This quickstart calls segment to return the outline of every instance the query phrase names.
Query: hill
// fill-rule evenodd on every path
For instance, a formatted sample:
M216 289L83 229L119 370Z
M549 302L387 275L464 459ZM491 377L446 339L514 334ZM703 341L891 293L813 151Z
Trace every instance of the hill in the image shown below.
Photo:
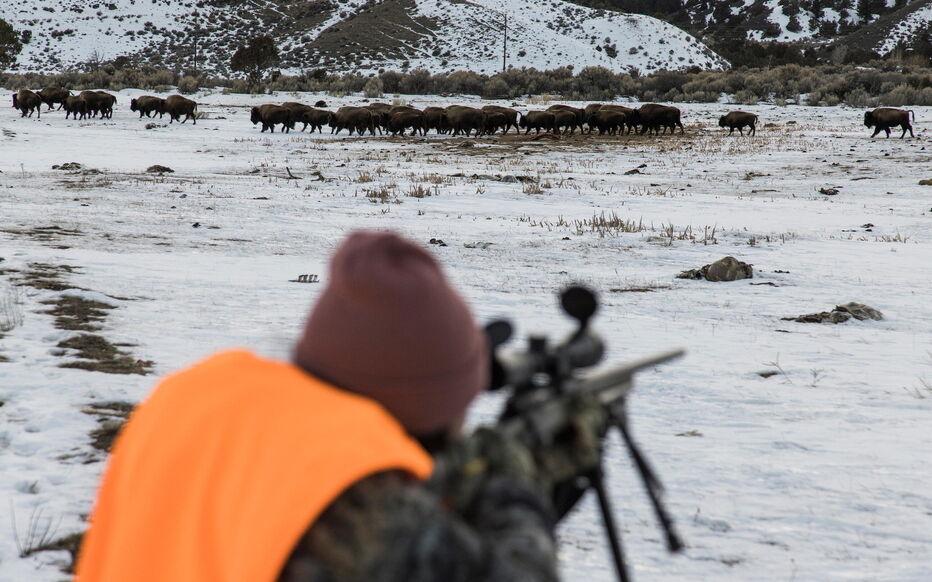
M507 20L507 66L545 68L603 66L615 71L649 71L690 68L717 69L728 63L692 36L670 24L649 16L589 8L560 0L422 0L209 0L203 1L141 0L114 0L92 3L67 1L53 5L37 0L25 0L0 6L0 17L31 36L16 65L20 70L59 71L93 61L130 57L135 63L198 69L227 75L229 56L247 37L267 33L275 38L282 56L281 69L295 72L322 68L334 72L424 68L434 72L461 69L490 73L501 69L506 16Z

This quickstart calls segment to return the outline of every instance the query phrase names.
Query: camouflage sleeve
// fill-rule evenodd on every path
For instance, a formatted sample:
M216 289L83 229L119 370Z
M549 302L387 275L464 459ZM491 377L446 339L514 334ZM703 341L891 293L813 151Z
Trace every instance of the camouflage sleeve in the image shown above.
M556 582L556 550L549 507L540 495L514 479L490 478L464 516L445 510L437 497L421 484L412 482L401 473L391 472L372 476L356 484L332 504L301 540L283 570L280 580L284 582L416 582L443 581L498 582L518 580L530 582Z

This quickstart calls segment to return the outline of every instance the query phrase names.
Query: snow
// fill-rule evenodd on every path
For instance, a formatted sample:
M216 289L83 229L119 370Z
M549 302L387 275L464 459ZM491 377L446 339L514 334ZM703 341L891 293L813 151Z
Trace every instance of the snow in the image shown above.
M894 50L902 41L909 41L916 31L928 25L932 20L932 3L917 9L895 25L888 35L875 50L881 55L885 55Z
M728 63L689 34L661 20L646 16L591 9L560 0L473 0L467 3L450 0L417 0L411 18L425 17L436 19L437 27L429 32L438 50L430 50L418 40L407 44L407 58L367 58L357 64L347 57L333 71L371 73L383 69L401 69L403 63L437 72L461 69L487 73L499 72L501 65L501 34L503 14L509 18L509 63L513 66L547 69L570 65L580 69L589 66L604 66L616 71L699 68L723 69ZM18 30L30 30L33 37L19 56L17 64L23 70L60 70L85 63L96 53L103 60L131 54L172 37L195 24L194 9L179 2L114 0L112 10L102 5L98 11L77 2L54 7L36 0L0 4L0 15ZM283 51L292 48L357 15L369 3L362 0L343 0L321 24L300 34L278 35L275 40ZM221 15L242 21L249 16L249 10L206 5L197 9L208 45L223 46L220 40L242 42L239 38L228 39L229 27L213 28ZM254 3L252 10L261 17L264 7L273 11L272 3ZM617 50L617 56L609 57L604 46L607 37ZM302 69L284 67L285 73L300 74ZM73 34L57 37L62 30L73 30ZM208 65L216 55L208 55Z
M80 289L63 293L22 287L25 321L0 339L0 425L0 524L15 524L22 540L30 522L49 523L58 536L82 530L103 464L87 436L99 423L81 410L96 401L140 400L161 377L222 348L241 346L286 359L309 307L327 282L326 259L346 233L357 228L393 228L430 248L482 319L512 317L522 334L541 331L560 336L572 327L558 312L554 291L574 280L598 289L603 304L595 322L615 363L683 346L686 358L641 375L629 406L633 430L667 487L669 507L689 547L681 557L667 557L644 495L617 440L608 445L610 489L636 579L643 580L775 580L925 580L932 556L932 468L929 464L932 367L932 266L932 189L917 182L932 177L932 139L926 128L932 108L916 107L916 139L870 139L859 109L747 106L761 117L757 138L725 137L716 118L734 105L682 105L687 137L589 139L534 142L481 138L470 148L449 137L397 138L261 133L248 122L248 106L264 100L316 102L318 95L239 96L214 93L197 96L206 119L148 130L126 105L139 91L123 91L112 121L72 122L50 111L37 123L4 106L0 120L0 269L27 269L30 262L77 267L62 278ZM63 368L55 344L74 333L58 330L43 303L66 293L111 304L100 335L155 364L155 376L123 376ZM591 499L560 528L561 565L567 580L614 580ZM48 552L20 559L13 535L0 536L0 580L59 581L63 553ZM678 280L673 275L727 255L753 263L755 279L725 284ZM884 312L884 321L811 326L779 319L831 308L847 301L861 301ZM600 235L572 225L603 212L645 224L645 232ZM53 224L82 234L43 241L16 232ZM525 194L523 184L487 179L502 175L539 177L543 194ZM439 195L418 199L403 194L436 173ZM473 424L493 420L499 401L487 396L474 409ZM374 204L364 191L385 186L397 192L399 203ZM71 160L102 172L83 176L49 169ZM415 106L476 100L405 96ZM176 170L162 177L143 173L153 163ZM662 235L668 224L676 235L691 227L695 241ZM319 274L320 284L291 283L300 274ZM654 292L610 292L647 283ZM825 185L841 188L837 197L817 193ZM361 100L324 98L334 107ZM429 238L442 238L448 247L428 246ZM302 180L286 180L285 167ZM491 241L486 249L463 246Z

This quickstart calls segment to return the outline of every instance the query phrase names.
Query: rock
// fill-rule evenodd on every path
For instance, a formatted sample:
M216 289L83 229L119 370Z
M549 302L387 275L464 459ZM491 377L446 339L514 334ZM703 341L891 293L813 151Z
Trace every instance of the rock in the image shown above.
M174 170L168 167L156 164L151 166L147 168L146 173L174 173Z
M196 222L192 224L193 229L194 228L198 228L202 225L200 224L202 223Z
M919 185L924 186L932 186L932 179L924 179L926 180L921 180L919 181Z
M444 247L448 246L442 239L432 238L429 240L429 244Z
M75 171L80 170L84 167L82 165L76 162L70 162L59 165L53 165L52 170L71 171Z
M149 122L151 123L147 123L144 127L146 130L150 130L158 128L159 126L158 124Z
M837 306L831 311L827 311L802 315L797 317L787 317L781 320L805 323L830 323L834 324L843 323L853 318L857 320L882 320L883 316L880 311L864 304L854 302L850 302L846 304Z
M682 272L676 276L678 278L700 280L704 279L711 282L725 282L753 278L753 269L752 265L742 262L729 255L723 258L699 269L692 269Z
M641 172L638 168L634 168L623 173L626 175L630 175L641 174Z
M829 196L833 196L838 194L840 189L836 188L820 188L819 191L822 194Z

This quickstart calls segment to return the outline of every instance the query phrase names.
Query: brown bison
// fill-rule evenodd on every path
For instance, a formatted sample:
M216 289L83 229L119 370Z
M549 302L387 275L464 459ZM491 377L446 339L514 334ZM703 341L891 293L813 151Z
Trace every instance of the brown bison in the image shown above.
M108 118L112 118L113 108L116 102L116 97L103 91L83 91L78 95L86 102L87 111L92 117L96 117L99 113L101 119Z
M548 112L553 114L553 129L555 133L565 133L568 131L573 134L578 124L577 116L575 112L564 109L556 109L554 110L548 110Z
M262 126L261 132L269 130L274 134L276 125L282 125L282 132L285 133L294 128L295 122L292 110L278 105L269 104L258 106L254 106L251 110L251 122L255 125L261 122Z
M864 125L867 127L875 127L875 130L871 137L876 137L881 131L885 131L887 138L891 135L890 127L900 126L902 129L901 139L905 137L906 132L909 131L911 137L915 137L913 131L910 121L910 114L912 114L912 121L915 121L915 113L911 110L904 110L893 108L877 108L872 111L866 112L864 116Z
M333 115L330 122L331 129L331 133L339 134L342 129L347 129L352 136L354 131L361 136L368 130L371 135L376 135L376 125L378 122L378 116L368 109L363 107L344 106L340 108Z
M23 89L12 95L12 107L21 111L21 117L32 116L33 112L37 112L37 119L41 119L41 108L42 100L38 94L30 90Z
M661 134L661 127L664 135L669 128L672 136L677 126L681 129L681 133L685 133L683 125L681 122L681 113L679 109L675 107L651 103L643 105L638 109L638 120L641 127L640 134L651 133Z
M600 135L608 134L614 135L619 132L624 133L626 122L626 117L624 113L607 108L594 111L588 119L588 123L590 130L590 134L593 127L597 129Z
M166 113L170 116L170 124L177 120L184 124L189 119L193 119L193 124L196 124L197 106L196 102L180 95L173 95L166 98L159 112ZM180 120L182 115L185 115L184 120Z
M554 130L555 120L554 113L546 111L530 111L522 116L519 122L519 128L526 129L525 134L526 136L533 128L538 135L542 129L546 132L551 132Z
M473 130L476 137L480 135L484 128L486 115L482 110L464 106L454 105L446 108L446 113L450 126L453 131L452 135L455 136L462 132L468 137Z
M424 121L424 115L421 111L403 110L399 110L391 114L387 125L387 129L393 136L398 134L405 135L405 129L411 129L411 135L416 135L419 130L425 136Z
M573 115L574 123L570 129L573 134L578 127L582 133L582 125L586 122L586 114L585 109L559 104L552 105L546 110L556 114L559 112L568 112ZM558 118L557 121L560 122L564 118ZM560 127L564 127L562 123Z
M494 105L482 106L481 110L486 113L499 113L505 116L508 123L504 128L503 133L507 133L509 129L513 127L517 133L521 133L518 124L519 114L517 110L506 107Z
M67 90L60 87L46 87L39 91L38 94L42 101L52 110L55 103L59 104L58 110L61 110L64 105L65 99L71 95L70 91Z
M88 113L87 102L80 96L70 96L65 100L64 109L66 112L66 120L70 116L75 120L79 119L79 114L82 120L86 118Z
M446 113L445 109L438 107L428 107L424 109L424 124L425 130L434 130L439 134L444 134L449 132L451 128Z
M493 135L500 130L505 134L510 125L510 119L506 114L499 111L492 110L483 111L485 115L482 134L487 135Z
M158 114L160 118L164 116L164 107L165 99L154 96L143 96L132 99L130 108L132 112L139 112L140 119L145 115L148 119L154 114Z
M718 124L721 128L729 127L729 135L732 135L734 130L738 129L740 134L743 136L743 129L746 125L749 129L749 135L756 135L756 124L758 120L758 116L751 113L740 111L733 111L720 117Z
M584 109L584 119L588 126L588 131L590 134L594 127L597 128L592 122L596 113L601 110L612 110L625 116L625 128L629 134L636 130L639 124L639 119L638 110L619 105L607 104L589 104Z
M303 123L302 131L305 131L308 126L311 125L311 133L318 131L323 132L323 125L330 124L333 114L325 110L314 108L310 108L298 116L295 121Z

